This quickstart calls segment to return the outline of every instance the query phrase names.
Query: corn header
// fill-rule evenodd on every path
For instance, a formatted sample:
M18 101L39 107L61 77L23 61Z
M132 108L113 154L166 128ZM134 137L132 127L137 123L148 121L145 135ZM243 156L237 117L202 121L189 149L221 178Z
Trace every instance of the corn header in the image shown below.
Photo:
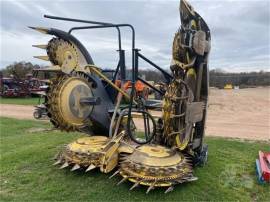
M65 18L45 15L46 18L91 24L87 26L72 27L68 32L52 28L30 27L42 33L54 36L46 45L35 45L35 47L44 49L48 55L35 57L40 59L50 61L52 65L42 69L36 70L35 74L52 74L46 94L45 104L50 120L55 127L63 131L78 131L89 135L79 139L65 146L56 157L55 165L59 165L62 168L69 168L73 171L82 169L86 172L97 169L104 173L114 172L112 176L121 175L122 179L118 184L127 181L134 182L131 190L140 185L147 187L147 193L157 187L165 187L167 192L172 191L176 184L197 180L193 173L193 166L202 165L207 161L207 146L203 144L205 122L206 118L208 91L208 57L210 49L210 31L206 23L201 17L185 0L181 0L179 9L180 13L181 25L174 37L172 51L171 73L164 70L142 54L135 44L135 31L133 26L129 24L120 24ZM111 78L106 76L106 70L95 65L91 55L81 43L71 34L77 30L115 29L118 34L118 44L119 60ZM158 89L139 76L139 63L142 59L162 74L165 79L164 90ZM124 27L130 28L132 35L132 77L129 81L130 85L125 85L128 80L126 76L125 52L122 48L121 41L121 30ZM137 88L137 81L142 83L161 95L162 101L147 99ZM153 111L160 111L160 113L153 115Z

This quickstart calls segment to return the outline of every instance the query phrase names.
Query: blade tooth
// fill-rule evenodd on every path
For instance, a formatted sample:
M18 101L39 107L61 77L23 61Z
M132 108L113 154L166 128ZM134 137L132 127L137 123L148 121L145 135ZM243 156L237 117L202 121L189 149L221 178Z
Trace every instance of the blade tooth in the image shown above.
M138 187L141 181L136 181L138 182L134 183L134 185L129 189L130 191L137 187L137 185Z
M47 56L34 56L34 58L40 59L45 61L49 61L49 57Z
M118 170L114 173L112 173L114 174L110 176L109 179L113 178L113 177L119 173L120 173L120 170Z
M117 183L117 186L121 184L127 180L128 178L129 177L125 177Z
M188 181L189 182L190 182L198 180L198 177L192 177L186 180Z
M188 177L182 177L181 179L182 181L186 181L190 178Z
M45 45L42 44L40 45L32 45L32 47L34 47L42 49L47 49L47 44L43 44Z
M172 186L171 186L167 189L166 190L164 193L167 194L169 192L173 191L174 187Z
M176 182L181 184L186 181L181 180L181 179L178 180L176 180Z
M80 165L76 164L72 167L71 171L74 171L80 168Z
M92 164L90 165L89 166L86 170L85 172L87 172L96 168L96 166Z
M61 163L61 160L60 159L56 161L53 165L57 165Z
M147 190L146 193L147 194L153 189L154 189L155 182L151 184Z
M68 162L66 162L58 169L62 169L65 168L69 166Z
M53 160L57 160L61 158L61 153L59 151L58 153L54 155Z
M48 28L40 27L35 27L29 26L29 28L30 28L41 33L46 34L48 33L49 29Z

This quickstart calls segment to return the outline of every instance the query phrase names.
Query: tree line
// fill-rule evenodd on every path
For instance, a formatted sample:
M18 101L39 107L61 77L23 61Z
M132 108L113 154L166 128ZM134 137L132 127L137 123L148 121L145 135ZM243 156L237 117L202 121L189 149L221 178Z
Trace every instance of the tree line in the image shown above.
M265 86L269 86L270 84L270 72L266 72L262 71L258 72L249 72L231 73L225 72L219 69L213 69L215 70L210 70L209 74L210 78L210 86L215 87L222 88L227 84L231 84L234 86L238 86L241 88L248 87Z
M213 87L223 88L227 84L231 84L234 86L245 87L266 86L270 86L270 72L261 71L259 72L252 72L230 73L226 72L220 69L214 69L209 71L210 81L210 86ZM14 78L21 79L25 78L27 74L32 73L32 69L42 68L42 66L34 64L30 62L15 62L0 71L0 75L6 77L10 77L12 74ZM148 69L140 70L139 75L148 81L161 82L165 81L163 75L159 71ZM169 72L169 70L166 71Z

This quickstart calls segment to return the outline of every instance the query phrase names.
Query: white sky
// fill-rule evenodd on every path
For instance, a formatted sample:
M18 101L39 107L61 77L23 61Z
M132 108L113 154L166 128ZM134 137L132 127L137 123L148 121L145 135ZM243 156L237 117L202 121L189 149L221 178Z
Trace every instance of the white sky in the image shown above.
M27 28L27 26L38 26L59 28L67 31L71 26L77 26L83 24L51 20L43 18L44 14L55 15L65 17L78 18L97 21L104 21L116 23L129 23L135 26L136 32L136 46L141 49L144 55L159 65L164 68L168 68L171 60L171 49L173 37L180 24L178 7L180 1L74 1L61 1L57 0L51 1L5 1L1 0L1 48L0 69L16 61L29 61L35 64L48 64L32 57L34 55L45 55L45 51L33 48L31 44L45 44L52 37L48 35L44 35ZM210 58L210 69L217 68L221 68L227 71L239 72L240 71L257 71L261 70L270 71L270 1L266 0L249 0L245 1L241 0L208 0L202 1L190 0L190 2L198 13L203 17L210 27L212 35L212 46ZM74 33L87 48L96 64L102 67L113 68L117 65L117 36L115 30L108 30L80 31ZM127 30L123 30L123 41L124 47L127 51L127 63L130 64L130 32ZM146 67L145 63L140 66Z

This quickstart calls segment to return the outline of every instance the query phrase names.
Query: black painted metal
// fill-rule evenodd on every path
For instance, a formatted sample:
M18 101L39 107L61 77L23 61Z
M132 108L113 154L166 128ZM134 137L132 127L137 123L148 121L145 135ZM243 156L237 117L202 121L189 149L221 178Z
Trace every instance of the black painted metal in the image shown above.
M163 74L168 83L170 82L173 77L168 73L160 67L144 56L142 54L138 53L138 56L144 60L157 69Z
M99 105L101 103L101 99L98 97L99 98L91 97L85 97L80 99L80 104L95 105Z
M75 22L86 23L90 24L105 25L114 25L111 23L103 22L93 21L85 20L77 19L67 18L55 16L48 15L44 15L45 18L53 19L57 20L70 21ZM118 32L119 49L120 51L121 49L121 32L119 28L117 26L116 28ZM69 33L70 35L70 32Z
M112 28L129 27L131 29L132 33L132 49L136 48L135 47L135 30L133 26L129 24L102 24L104 25L92 26L87 26L73 27L69 30L69 34L70 33L75 30L92 29L108 28Z
M116 81L117 77L120 67L120 60L119 58L118 64L113 77L112 82L114 83Z
M149 83L143 79L139 77L137 79L139 80L146 85L152 89L156 91L162 95L166 94L165 93L159 90Z
M125 50L119 50L119 58L120 56L119 61L120 66L119 64L120 70L121 80L124 81L126 80L126 72L125 57Z

